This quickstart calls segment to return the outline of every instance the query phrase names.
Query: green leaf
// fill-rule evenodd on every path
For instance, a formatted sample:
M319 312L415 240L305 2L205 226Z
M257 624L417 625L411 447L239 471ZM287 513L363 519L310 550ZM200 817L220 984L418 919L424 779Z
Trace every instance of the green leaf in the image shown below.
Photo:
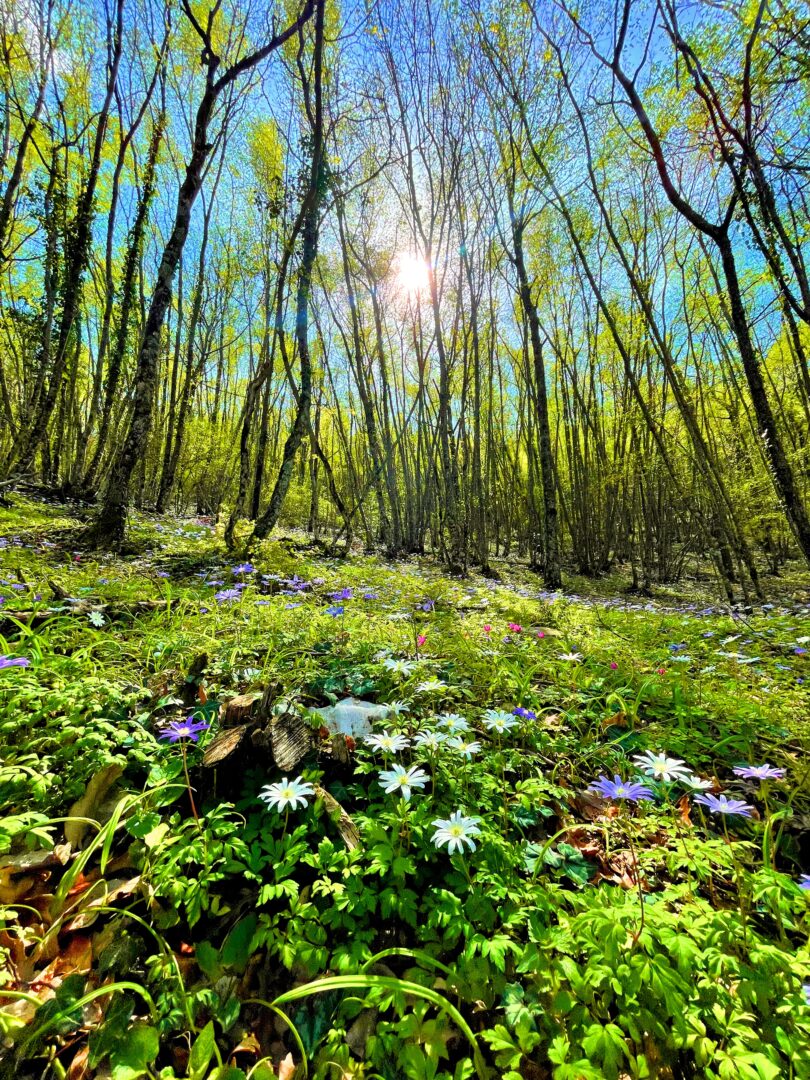
M157 1057L159 1050L159 1037L156 1029L146 1024L136 1024L121 1036L111 1054L112 1080L136 1080L148 1074L148 1067Z
M211 980L215 980L221 975L221 967L219 961L219 952L209 941L203 940L197 944L195 951L195 959L202 972Z
M188 1069L190 1080L203 1080L215 1048L215 1037L213 1021L209 1021L200 1033L192 1046L189 1058Z
M251 955L250 947L257 925L257 917L254 913L239 921L228 934L220 951L220 962L225 966L234 968L240 972L244 970Z

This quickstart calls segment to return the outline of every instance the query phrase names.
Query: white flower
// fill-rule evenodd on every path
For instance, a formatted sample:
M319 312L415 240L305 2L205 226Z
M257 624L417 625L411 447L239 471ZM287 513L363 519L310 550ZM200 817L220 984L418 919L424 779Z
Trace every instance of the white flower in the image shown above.
M473 756L481 750L481 743L477 741L466 741L460 737L455 737L447 740L447 745L462 754L467 760L471 760Z
M485 726L488 730L496 732L499 735L503 734L508 730L518 725L518 719L513 715L503 710L495 709L489 709L485 713L482 719Z
M694 791L706 791L714 787L713 781L701 778L693 774L680 778L682 783Z
M468 731L470 726L468 722L460 714L448 713L438 717L438 724L450 734L455 734Z
M685 780L691 773L683 760L669 757L661 753L657 754L649 750L633 757L633 761L637 764L646 775L665 782L670 782L676 780Z
M385 704L390 714L397 716L409 711L409 706L405 703L399 700Z
M438 751L441 744L447 741L447 736L440 732L426 731L417 734L414 740L414 745L426 750L430 753L434 753Z
M417 693L427 694L436 693L441 693L447 690L447 685L439 680L435 679L431 679L421 683L415 688Z
M411 788L422 788L426 786L429 778L427 773L423 770L414 766L407 769L397 764L390 770L381 771L378 778L386 793L398 792L406 802L410 800Z
M105 625L105 618L102 612L95 609L88 614L88 620L92 626L99 628Z
M582 654L575 652L571 652L569 653L559 654L558 658L562 661L576 663L582 660L583 658Z
M388 671L392 673L404 676L409 676L416 669L416 662L402 659L394 659L388 658L383 661L383 667Z
M402 735L385 731L380 734L373 734L366 736L364 740L368 745L385 753L393 753L409 747L409 739Z
M285 776L280 782L268 785L261 791L258 797L267 802L268 806L276 809L280 812L287 807L295 809L299 804L303 807L307 805L308 798L315 794L311 783L303 781L303 777L299 776L294 780L289 780Z
M450 855L456 851L463 851L465 843L471 851L476 849L476 844L472 837L480 835L479 824L482 818L471 816L464 816L460 810L456 810L448 819L436 819L432 823L436 830L432 838L433 844L438 848L446 844Z

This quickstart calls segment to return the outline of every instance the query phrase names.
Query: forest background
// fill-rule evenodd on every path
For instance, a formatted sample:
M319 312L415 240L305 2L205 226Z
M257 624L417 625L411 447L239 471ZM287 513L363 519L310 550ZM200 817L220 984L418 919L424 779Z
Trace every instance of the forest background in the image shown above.
M0 477L99 502L95 539L121 545L129 507L223 515L229 544L266 535L281 519L333 541L355 537L392 555L434 550L449 569L488 568L493 556L523 556L556 588L564 565L590 576L625 566L638 589L676 578L693 557L707 559L728 596L761 594L760 574L810 556L810 278L807 270L810 13L804 3L562 2L289 3L271 11L261 3L165 4L158 0L3 0L0 40Z

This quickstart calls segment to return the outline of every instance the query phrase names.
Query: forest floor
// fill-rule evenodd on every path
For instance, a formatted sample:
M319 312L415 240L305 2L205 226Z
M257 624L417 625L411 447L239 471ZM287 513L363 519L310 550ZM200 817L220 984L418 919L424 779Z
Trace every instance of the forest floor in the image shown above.
M388 564L369 556L317 558L294 538L266 542L244 563L227 556L220 533L206 521L138 518L132 525L135 554L125 558L86 552L75 512L16 496L0 522L0 1077L266 1079L272 1076L453 1078L748 1077L810 1077L810 589L800 575L772 581L773 602L740 614L719 603L698 584L668 588L647 601L618 593L618 582L570 580L572 595L547 594L529 571L501 564L502 580L447 578L427 558Z

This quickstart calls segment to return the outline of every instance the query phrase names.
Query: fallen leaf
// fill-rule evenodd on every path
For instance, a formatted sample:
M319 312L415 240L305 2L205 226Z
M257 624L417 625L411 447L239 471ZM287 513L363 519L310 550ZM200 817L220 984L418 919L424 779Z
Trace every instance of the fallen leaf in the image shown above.
M279 1080L291 1080L295 1072L295 1065L291 1053L288 1053L286 1057L279 1063L279 1069L278 1074Z
M94 775L88 783L84 793L72 806L68 812L68 818L82 818L95 819L100 805L111 787L123 773L123 767L117 763L112 763ZM89 826L86 821L70 820L65 823L64 831L66 840L75 849L81 847L81 842Z
M74 1056L66 1074L66 1080L83 1080L88 1074L89 1045L85 1043L77 1052Z
M56 989L66 977L73 974L87 974L91 969L93 958L92 943L90 937L86 935L75 934L69 940L66 947L61 950L54 959L33 981L30 988L34 993L45 988Z

